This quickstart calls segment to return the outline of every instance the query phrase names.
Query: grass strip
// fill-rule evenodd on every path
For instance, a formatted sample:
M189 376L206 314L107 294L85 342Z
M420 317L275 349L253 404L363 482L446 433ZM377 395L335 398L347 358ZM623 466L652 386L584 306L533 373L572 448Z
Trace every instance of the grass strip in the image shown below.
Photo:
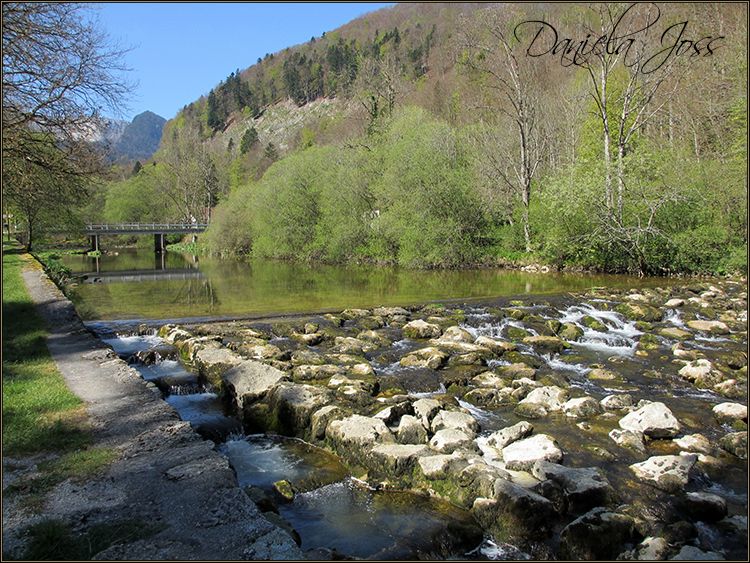
M47 329L45 321L39 316L21 276L22 269L32 260L15 245L4 243L3 251L2 352L2 442L2 456L31 455L44 452L67 452L84 447L90 443L91 437L86 424L86 416L82 401L69 390L46 346Z

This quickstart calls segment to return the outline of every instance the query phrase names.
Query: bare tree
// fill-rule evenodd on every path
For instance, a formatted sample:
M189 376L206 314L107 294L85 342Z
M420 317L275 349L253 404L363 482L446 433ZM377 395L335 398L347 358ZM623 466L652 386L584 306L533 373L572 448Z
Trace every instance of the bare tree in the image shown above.
M616 214L618 221L622 221L625 186L624 160L633 137L662 112L667 111L679 84L689 68L685 57L658 55L662 52L654 47L668 40L666 30L659 40L655 24L660 19L660 9L654 3L629 5L602 3L591 7L599 24L586 30L596 37L619 35L621 43L616 48L608 46L594 49L584 59L571 59L570 63L584 67L590 77L591 95L596 107L596 114L602 125L603 155L606 171L605 201L607 209ZM613 172L617 179L617 190L613 186ZM673 33L677 38L678 28L673 25Z
M125 50L113 44L94 17L90 5L69 3L2 2L3 81L2 136L3 193L13 204L27 208L35 202L50 201L37 191L44 188L56 192L55 202L78 201L77 197L59 199L60 191L68 187L81 190L81 181L101 171L101 153L90 141L103 126L102 111L106 110L116 115L133 87L121 74L127 70L122 63ZM31 178L44 179L35 185ZM38 212L28 216L40 217Z
M460 57L458 61L463 68L478 74L484 82L481 90L496 93L494 97L484 97L478 108L497 118L497 126L484 129L476 140L484 149L477 153L484 156L484 169L492 173L487 177L498 179L498 192L509 191L520 196L526 253L532 250L529 210L532 193L532 182L544 158L547 140L542 127L541 109L542 69L542 65L519 59L511 43L514 25L521 17L504 5L494 5L476 13L472 18L462 17L456 41ZM509 126L512 132L502 141L488 132L493 129L500 130Z
M393 113L397 100L405 96L409 88L408 84L401 76L397 62L389 55L379 60L361 57L358 66L359 70L358 77L354 86L356 92L355 96L367 113L369 121L367 131L371 133L380 117L390 117Z
M160 165L158 179L160 190L171 200L178 212L174 220L188 221L194 218L208 223L210 216L210 209L214 204L218 193L219 181L215 159L206 143L202 142L198 129L192 126L179 126L173 123L170 130L165 128L160 149L156 156Z

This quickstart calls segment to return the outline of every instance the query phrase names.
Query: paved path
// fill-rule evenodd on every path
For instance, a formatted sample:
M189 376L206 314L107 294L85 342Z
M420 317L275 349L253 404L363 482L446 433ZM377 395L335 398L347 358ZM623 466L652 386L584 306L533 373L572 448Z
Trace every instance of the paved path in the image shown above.
M49 349L70 389L84 401L95 428L96 446L115 447L120 454L106 475L81 485L66 480L50 494L44 516L63 520L79 531L96 522L138 519L164 529L150 539L112 547L98 555L96 559L188 560L303 559L303 554L288 534L265 518L250 499L239 489L236 476L225 457L215 451L212 442L203 440L140 376L97 338L87 331L71 304L40 270L26 270L23 275L32 297L50 326ZM3 538L16 536L23 524L22 518L9 518L9 528L4 515Z

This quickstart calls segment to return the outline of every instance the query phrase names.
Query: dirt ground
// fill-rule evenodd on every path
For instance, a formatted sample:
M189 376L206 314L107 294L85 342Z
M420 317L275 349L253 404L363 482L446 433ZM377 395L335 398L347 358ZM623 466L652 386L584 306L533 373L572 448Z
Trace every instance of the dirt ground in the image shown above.
M239 489L236 476L227 459L215 451L213 443L204 440L161 398L161 394L85 328L72 305L39 268L23 271L24 279L40 313L50 324L48 347L70 389L84 401L95 431L95 446L115 448L119 455L106 474L82 484L71 480L61 483L47 496L43 515L33 514L18 509L13 500L3 497L3 550L5 554L19 554L23 548L25 526L47 518L63 520L75 531L83 531L92 524L135 519L163 530L148 539L114 546L96 555L95 559L188 560L305 559L304 555L288 534L265 518L252 501ZM31 477L42 457L23 459L3 458L3 489L14 481Z

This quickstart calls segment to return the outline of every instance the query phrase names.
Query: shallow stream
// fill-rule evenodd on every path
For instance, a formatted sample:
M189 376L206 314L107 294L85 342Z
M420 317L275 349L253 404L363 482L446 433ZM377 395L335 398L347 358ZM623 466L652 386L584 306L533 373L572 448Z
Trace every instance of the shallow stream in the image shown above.
M561 353L540 353L524 343L517 344L518 352L539 360L538 377L564 377L572 397L588 395L597 399L622 393L665 403L683 425L682 435L701 433L713 443L732 429L718 425L710 408L728 399L712 391L699 389L671 375L677 371L669 348L676 342L658 335L660 355L639 355L636 348L643 333L638 324L609 309L607 299L589 300L571 297L563 292L584 291L592 286L646 287L664 284L664 280L640 280L631 278L539 275L496 271L456 272L406 272L360 268L330 268L271 263L245 263L163 255L154 268L154 254L139 251L114 258L65 257L78 273L90 272L72 290L70 295L87 324L157 387L177 412L230 459L242 487L259 489L276 503L279 513L299 535L302 550L331 549L351 557L391 559L412 558L426 552L425 543L440 544L439 536L455 523L472 527L470 513L446 503L402 493L375 491L349 476L332 454L298 440L274 436L245 435L241 423L225 413L217 394L179 361L177 353L140 323L154 328L177 319L195 324L212 320L243 319L390 305L404 305L437 301L463 310L462 326L473 335L514 340L508 331L523 330L534 336L545 334L547 320L578 325L584 335ZM608 432L617 427L619 416L598 416L583 422L555 412L533 422L534 432L552 435L565 453L565 466L602 468L624 503L639 501L648 486L636 481L628 465L642 460L629 450L614 447ZM464 366L437 371L400 366L399 357L422 344L403 338L367 357L378 376L396 375L410 394L426 397L446 393L446 381L469 380L478 373ZM685 490L714 492L727 500L729 515L747 516L747 465L720 452L724 465L722 471L695 475ZM532 556L489 536L470 545L443 547L432 552L435 557L517 559ZM487 435L522 420L511 409L485 408L463 401L459 403L477 419L483 429L476 442L484 452ZM746 352L747 344L724 336L699 336L684 345L712 359L727 351ZM669 310L657 327L685 327L679 309ZM525 314L524 323L492 313L511 304ZM615 381L588 377L594 366L616 371L621 377ZM291 501L280 496L274 483L289 480L298 492ZM720 534L708 548L734 553L737 547ZM680 449L668 439L653 454L676 454ZM485 370L511 364L503 360L492 360ZM589 327L591 318L601 323L600 330ZM615 452L610 458L601 456L602 451Z

